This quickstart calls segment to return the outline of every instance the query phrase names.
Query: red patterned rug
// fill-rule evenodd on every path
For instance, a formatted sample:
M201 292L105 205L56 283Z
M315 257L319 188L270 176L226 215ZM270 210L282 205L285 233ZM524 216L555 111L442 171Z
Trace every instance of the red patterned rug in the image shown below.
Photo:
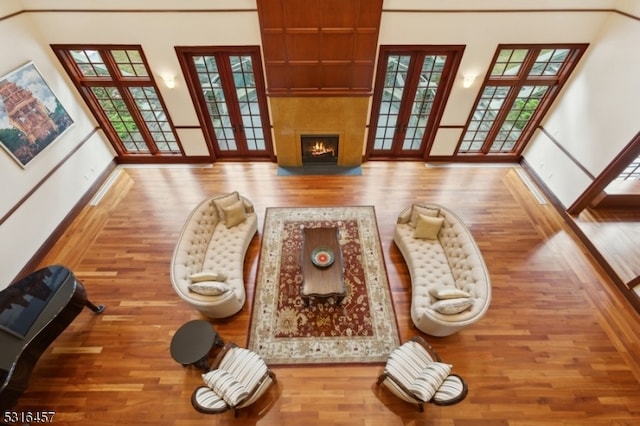
M266 213L251 323L248 347L262 356L269 364L358 363L385 362L389 352L399 345L396 321L373 206L360 207L300 208L268 208ZM308 307L301 298L302 272L300 260L303 241L302 228L333 226L339 227L339 241L343 258L346 295L339 306L333 298L323 299L312 298Z

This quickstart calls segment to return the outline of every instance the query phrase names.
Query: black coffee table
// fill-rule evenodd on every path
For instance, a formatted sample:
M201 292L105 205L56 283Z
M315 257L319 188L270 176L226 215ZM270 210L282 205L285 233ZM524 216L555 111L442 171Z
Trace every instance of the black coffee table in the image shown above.
M172 339L170 347L171 356L177 362L184 366L193 365L205 371L209 371L209 354L214 346L223 346L224 342L208 321L204 320L193 320L186 323L177 330Z

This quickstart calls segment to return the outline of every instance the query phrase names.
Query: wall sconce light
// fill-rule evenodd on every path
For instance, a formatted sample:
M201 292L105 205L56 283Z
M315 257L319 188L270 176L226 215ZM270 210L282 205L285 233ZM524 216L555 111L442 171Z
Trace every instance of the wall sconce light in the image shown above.
M468 88L471 87L475 80L476 76L472 75L466 75L468 76L463 76L463 86L464 88Z
M175 87L175 77L171 75L163 75L162 78L167 88L172 89Z

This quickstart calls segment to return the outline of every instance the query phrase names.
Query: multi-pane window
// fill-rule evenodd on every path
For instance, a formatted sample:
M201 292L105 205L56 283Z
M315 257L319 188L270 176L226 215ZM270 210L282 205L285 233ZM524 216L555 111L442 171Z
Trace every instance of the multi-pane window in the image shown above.
M640 156L639 156L625 168L625 169L615 180L640 180Z
M537 125L580 58L586 46L582 45L562 46L505 46L499 47L488 75L463 133L457 152L462 154L519 155Z
M141 49L137 46L89 46L64 46L58 45L53 48L105 131L119 155L170 155L181 154L181 147L174 129L146 63Z

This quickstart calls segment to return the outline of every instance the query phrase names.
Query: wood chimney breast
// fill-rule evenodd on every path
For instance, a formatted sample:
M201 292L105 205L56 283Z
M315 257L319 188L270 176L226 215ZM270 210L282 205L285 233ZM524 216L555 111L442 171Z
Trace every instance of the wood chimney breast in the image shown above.
M257 5L260 24L268 94L272 96L321 95L367 95L371 93L380 23L382 14L382 0L258 0Z

